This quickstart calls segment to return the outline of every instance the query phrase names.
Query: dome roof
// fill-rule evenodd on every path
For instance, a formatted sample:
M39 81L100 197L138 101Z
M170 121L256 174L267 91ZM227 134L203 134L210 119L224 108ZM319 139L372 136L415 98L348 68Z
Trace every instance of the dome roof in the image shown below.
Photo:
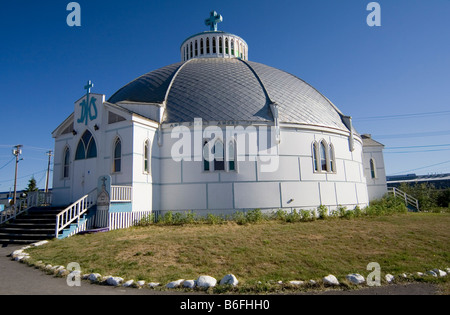
M238 58L196 58L169 65L141 76L123 87L110 97L108 102L117 104L121 102L131 102L145 105L149 103L165 105L163 123L191 122L196 118L200 118L204 121L231 121L270 122L274 120L270 107L272 103L278 104L279 123L293 123L328 127L348 131L342 119L343 115L331 102L308 83L286 72L263 64L242 60Z

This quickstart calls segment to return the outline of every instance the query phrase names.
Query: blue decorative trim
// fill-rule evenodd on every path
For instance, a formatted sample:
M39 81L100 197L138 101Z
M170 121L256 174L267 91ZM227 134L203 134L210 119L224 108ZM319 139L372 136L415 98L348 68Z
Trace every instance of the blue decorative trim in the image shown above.
M111 203L109 211L110 213L127 212L132 212L132 204L131 202L128 202L124 203Z

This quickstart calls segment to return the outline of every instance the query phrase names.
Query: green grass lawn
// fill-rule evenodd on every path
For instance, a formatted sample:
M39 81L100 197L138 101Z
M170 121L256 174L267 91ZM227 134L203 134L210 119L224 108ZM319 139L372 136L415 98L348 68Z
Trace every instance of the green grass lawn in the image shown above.
M113 275L128 279L151 281L163 284L179 279L194 279L203 274L212 276L219 280L228 273L234 273L243 287L253 287L258 282L320 279L329 274L333 274L341 280L349 273L359 273L366 277L371 271L366 270L367 263L374 262L380 263L382 275L389 273L393 274L423 272L435 268L445 269L450 266L450 214L410 213L397 215L376 217L364 217L351 219L333 218L308 222L287 223L274 220L254 224L240 225L233 222L218 225L204 224L192 224L177 226L154 225L81 236L75 236L62 240L54 240L46 245L28 250L33 260L55 265L66 265L71 262L79 262L83 273L97 272L103 275Z

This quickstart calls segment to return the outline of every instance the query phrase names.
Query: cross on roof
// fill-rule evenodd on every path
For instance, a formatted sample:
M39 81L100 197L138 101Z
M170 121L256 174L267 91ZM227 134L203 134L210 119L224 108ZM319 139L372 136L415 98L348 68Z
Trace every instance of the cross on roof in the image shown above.
M209 18L205 20L205 24L208 26L210 26L210 30L213 31L217 31L217 24L223 21L223 20L222 16L215 11L212 11Z
M83 88L87 90L87 94L89 94L91 89L94 85L91 81L90 79L89 81L88 81L86 86L83 86L85 87Z

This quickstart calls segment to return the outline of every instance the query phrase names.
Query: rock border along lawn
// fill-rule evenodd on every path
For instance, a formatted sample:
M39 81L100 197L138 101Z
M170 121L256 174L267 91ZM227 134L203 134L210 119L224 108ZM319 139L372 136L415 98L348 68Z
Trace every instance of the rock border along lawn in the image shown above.
M146 285L146 281L136 281L131 279L126 281L121 277L117 276L103 276L97 273L86 274L82 275L80 271L69 271L63 266L58 266L46 265L41 261L34 263L30 263L30 255L25 251L33 247L45 245L49 242L45 240L21 248L12 252L10 256L12 260L24 263L38 268L59 277L78 276L82 279L93 283L118 287L118 286L140 288L148 288L153 289L159 287L164 287L159 283L151 282ZM167 283L164 288L171 289L181 288L188 289L193 289L198 288L203 290L217 286L217 280L210 276L202 275L196 280L188 280L180 279ZM414 279L411 277L432 277L436 278L447 277L450 273L450 267L443 270L437 268L429 270L424 273L420 272L413 274L408 274L404 273L397 276L400 279ZM312 279L307 282L298 280L293 280L286 283L281 281L275 282L281 285L288 285L291 287L299 287L304 286L317 287L320 283ZM330 274L322 279L321 283L326 287L333 287L337 288L343 285L334 275ZM360 286L366 284L366 279L361 275L356 273L346 275L346 280L353 285ZM239 282L233 274L227 274L220 280L219 285L236 287ZM390 274L386 274L384 280L389 284L395 282L396 277Z

